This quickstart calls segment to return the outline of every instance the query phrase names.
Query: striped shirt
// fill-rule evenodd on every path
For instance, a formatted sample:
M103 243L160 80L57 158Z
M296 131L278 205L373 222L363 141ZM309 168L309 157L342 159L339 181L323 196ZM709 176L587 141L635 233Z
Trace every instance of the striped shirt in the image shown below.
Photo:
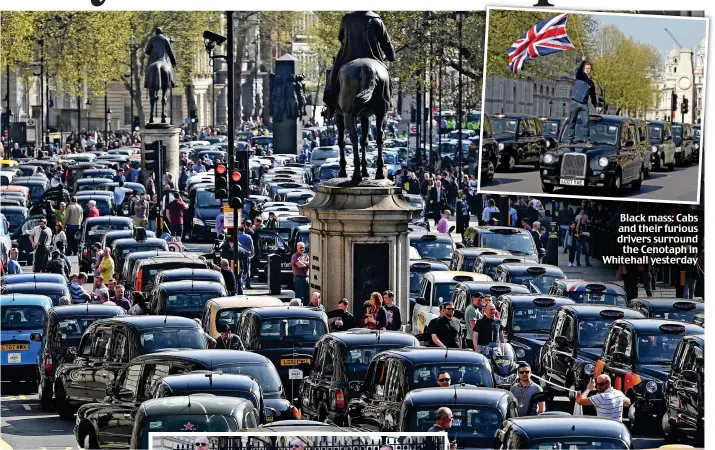
M69 288L72 298L72 303L85 303L86 299L82 296L86 293L82 286L78 281L75 281L70 284Z
M608 418L622 422L623 410L623 404L625 397L622 391L611 388L594 395L589 398L596 409L597 416Z

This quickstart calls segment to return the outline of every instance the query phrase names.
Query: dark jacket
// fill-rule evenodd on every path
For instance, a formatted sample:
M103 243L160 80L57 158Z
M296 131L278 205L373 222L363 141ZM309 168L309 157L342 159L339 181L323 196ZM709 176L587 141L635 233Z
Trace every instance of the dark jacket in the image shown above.
M243 346L238 336L233 333L231 337L226 343L223 338L219 336L216 340L216 349L238 350L242 350Z
M236 279L234 273L229 269L221 269L221 273L223 277L228 295L231 296L237 295L236 292Z
M586 62L582 61L576 72L576 79L573 86L571 99L580 103L588 103L589 96L592 104L596 107L597 103L594 82L592 78L585 74L584 69Z
M384 306L384 308L386 311L388 324L387 329L393 331L400 331L402 324L401 314L399 308L395 304L391 307Z
M62 256L58 258L52 259L46 263L45 272L50 273L62 274L65 278L69 279L70 271L66 263L66 262Z
M342 66L356 59L367 58L383 62L395 60L395 53L385 26L379 15L371 11L354 11L344 15L341 21L338 38L341 43L340 49L336 57L333 69L337 73Z
M355 328L356 326L355 318L353 314L349 312L345 312L341 317L343 324L340 326L333 325L331 331L335 332L338 331L346 331L350 329Z

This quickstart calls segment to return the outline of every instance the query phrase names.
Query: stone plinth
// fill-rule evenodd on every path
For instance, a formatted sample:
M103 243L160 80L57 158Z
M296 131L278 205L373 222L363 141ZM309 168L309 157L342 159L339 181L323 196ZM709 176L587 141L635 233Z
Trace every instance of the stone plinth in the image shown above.
M310 255L310 292L319 291L327 310L337 309L339 300L346 297L354 314L359 319L363 314L363 304L373 291L382 292L389 289L395 292L395 301L406 319L409 313L408 223L419 214L419 210L411 206L402 195L402 190L388 180L366 180L357 185L346 179L333 179L318 187L316 195L309 204L299 207L301 214L311 219Z
M142 138L142 161L141 165L142 173L142 181L144 185L151 175L145 168L145 143L151 143L160 139L167 150L163 153L164 168L165 172L170 173L177 187L178 187L179 171L179 138L180 128L174 126L169 124L153 123L155 124L147 124L141 132ZM158 185L158 192L162 192L162 187ZM161 182L161 178L157 175L157 180ZM161 119L155 119L156 122Z

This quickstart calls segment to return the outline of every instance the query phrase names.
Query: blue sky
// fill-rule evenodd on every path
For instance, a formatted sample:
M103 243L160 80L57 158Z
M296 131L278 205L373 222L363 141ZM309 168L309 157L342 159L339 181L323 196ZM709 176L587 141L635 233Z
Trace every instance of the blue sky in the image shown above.
M684 47L696 49L700 42L706 36L706 20L679 19L674 17L656 17L652 16L646 17L638 15L602 15L594 14L594 18L603 25L615 25L625 34L637 41L653 45L663 56L676 45L664 29L667 28Z

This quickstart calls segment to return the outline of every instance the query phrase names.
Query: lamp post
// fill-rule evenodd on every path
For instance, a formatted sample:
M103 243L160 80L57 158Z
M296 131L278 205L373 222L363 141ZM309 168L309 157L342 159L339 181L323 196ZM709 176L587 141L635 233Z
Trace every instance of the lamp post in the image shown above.
M2 130L7 132L7 140L8 146L10 141L10 137L9 133L11 128L11 118L13 114L10 105L10 72L9 63L6 66L6 95L5 99L7 103L6 106L7 126L6 130Z
M463 92L462 68L463 60L462 54L463 34L463 21L465 17L465 12L459 11L455 13L455 17L458 27L459 58L458 63L459 76L458 81L458 113L457 117L458 121L457 125L458 131L458 149L459 173L458 186L461 191L462 185L462 132L463 110L462 112Z
M86 110L87 128L87 132L89 135L90 125L90 114L91 102L88 98L85 105L86 106Z
M551 117L551 107L553 106L554 102L553 100L549 100L549 117Z
M108 137L107 137L109 133L111 130L111 125L112 115L113 113L111 108L107 108L105 111L105 119L106 125L105 138L106 143L107 141L107 145L109 144Z
M566 104L564 101L562 104L562 117L566 117Z

